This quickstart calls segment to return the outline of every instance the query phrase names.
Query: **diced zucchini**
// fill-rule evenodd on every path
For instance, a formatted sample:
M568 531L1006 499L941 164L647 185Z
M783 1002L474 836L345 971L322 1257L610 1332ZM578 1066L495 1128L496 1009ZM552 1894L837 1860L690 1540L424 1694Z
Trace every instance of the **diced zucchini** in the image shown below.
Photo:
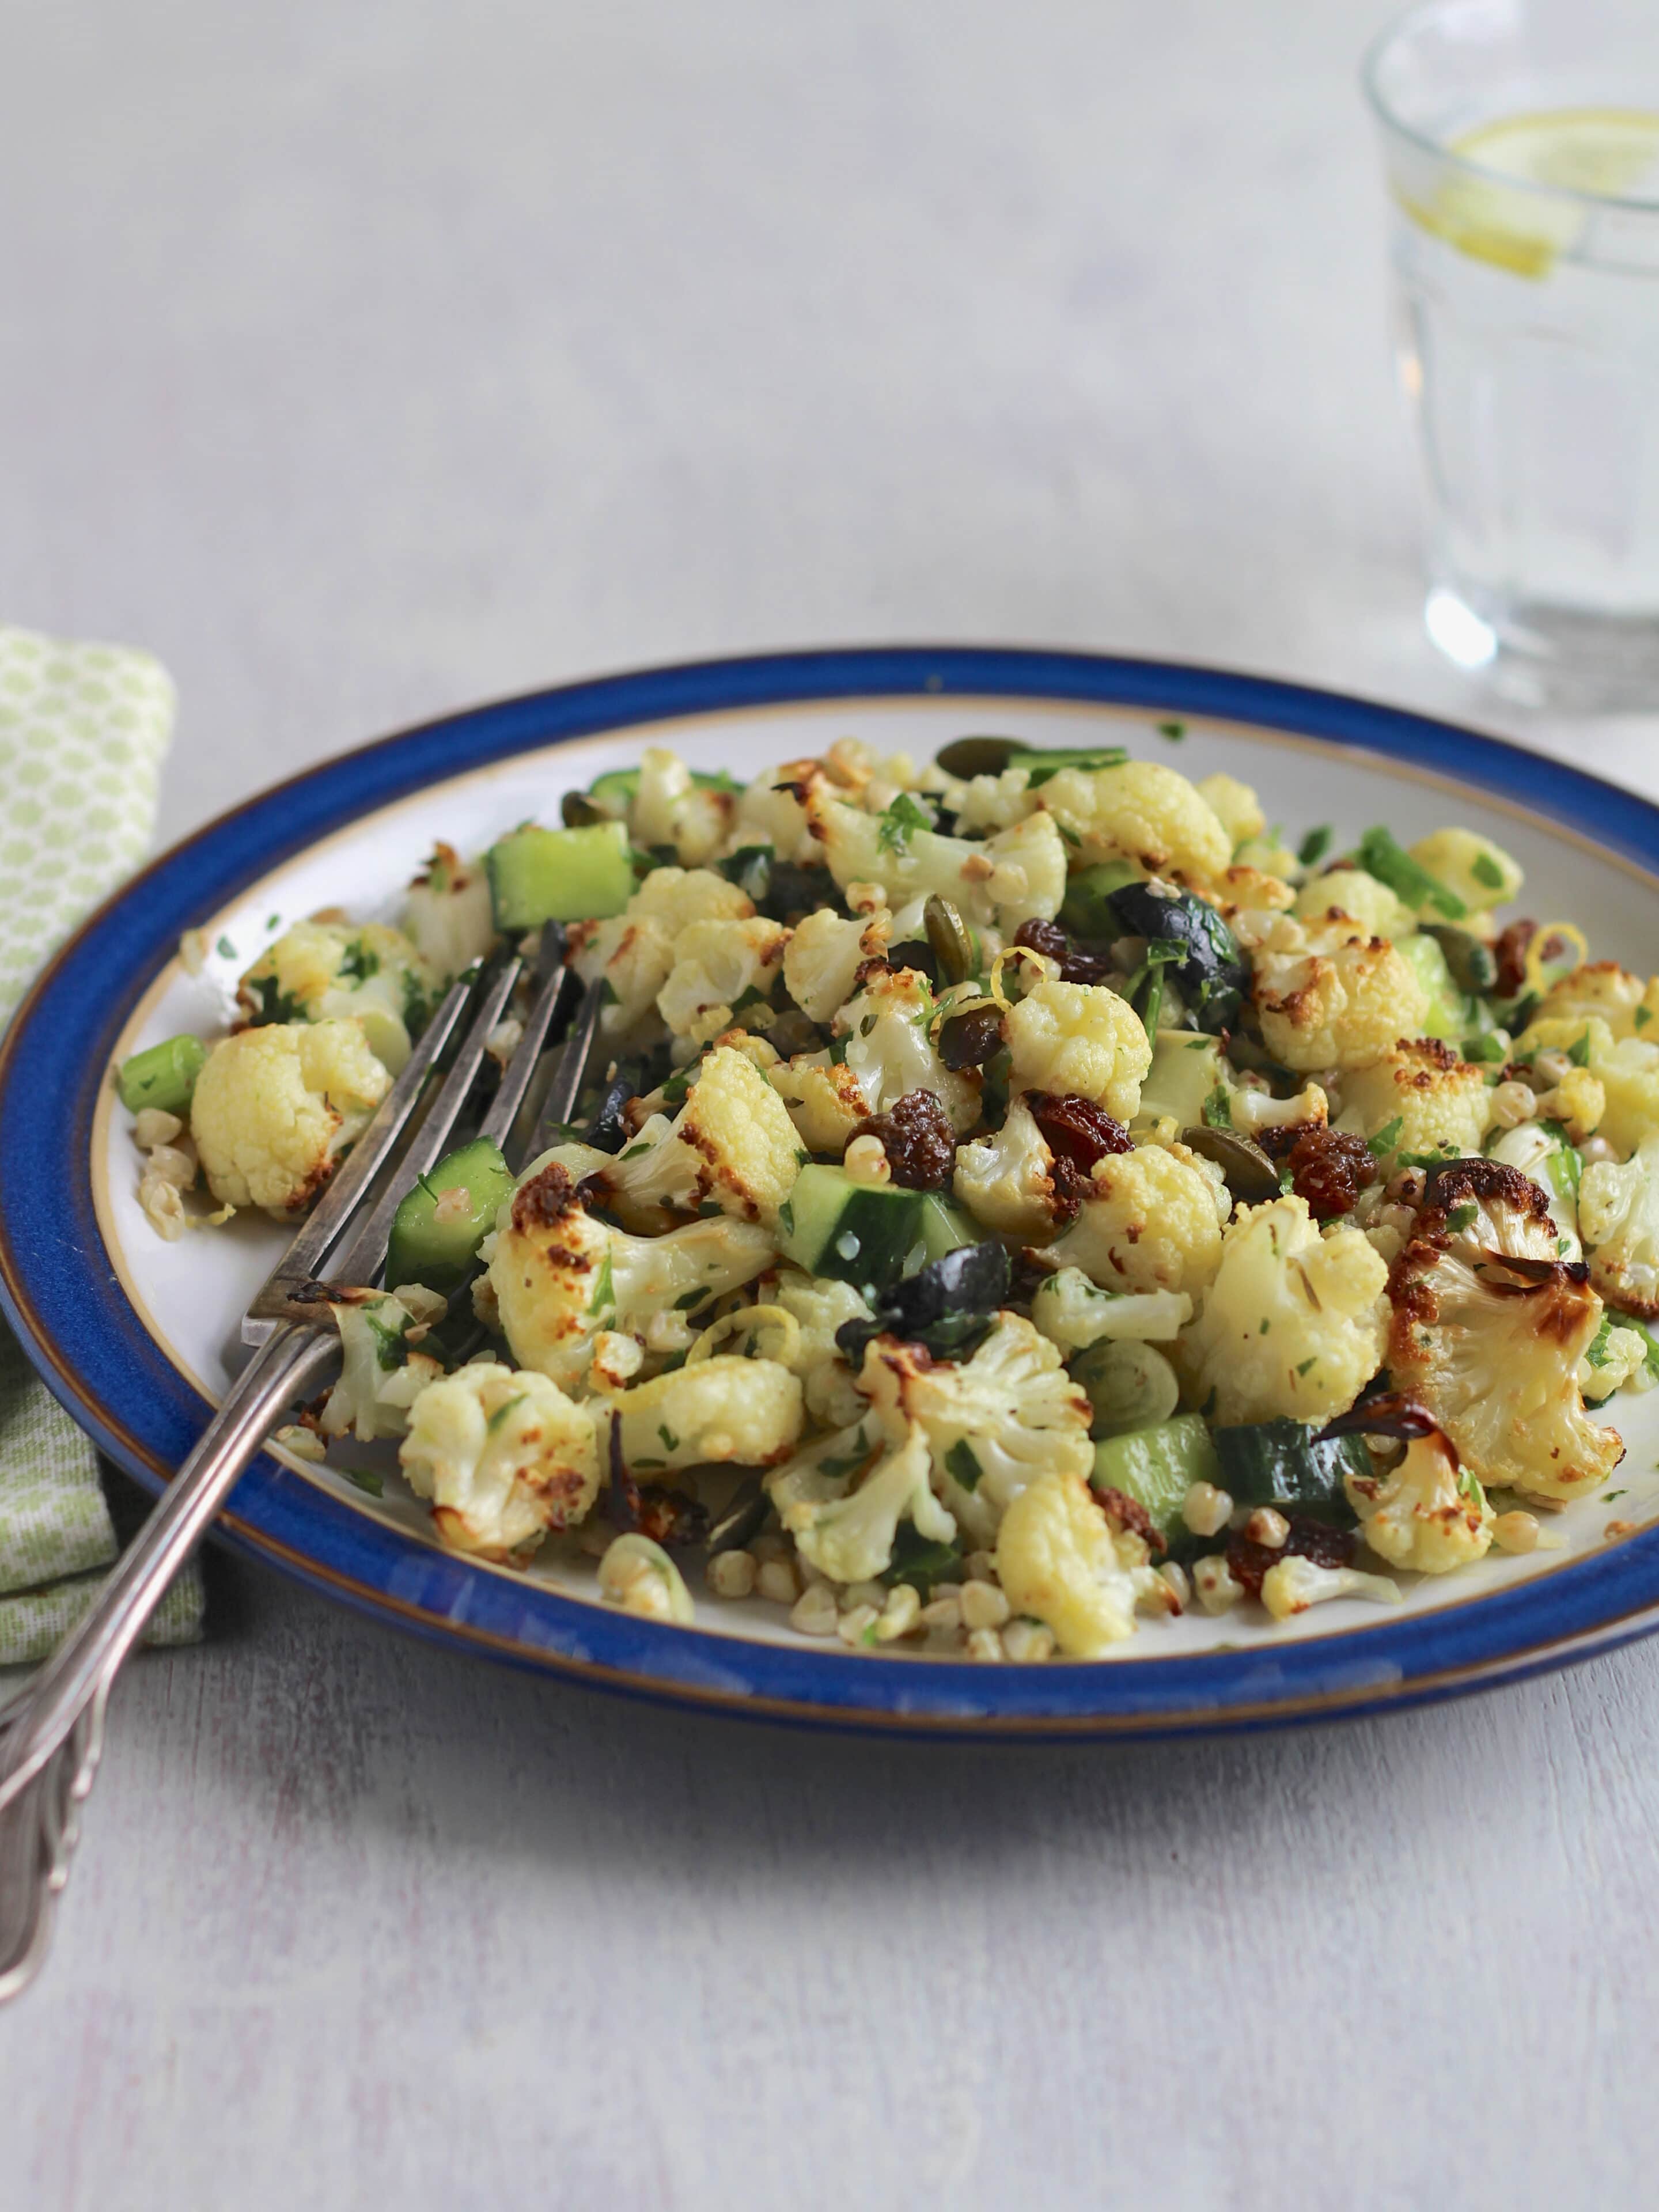
M779 1215L781 1255L813 1275L848 1282L877 1297L900 1279L907 1256L921 1237L924 1194L894 1184L873 1186L854 1182L842 1169L817 1163L803 1167Z
M1370 1474L1370 1456L1358 1437L1341 1437L1325 1443L1316 1442L1310 1426L1285 1416L1263 1423L1220 1427L1212 1433L1220 1473L1215 1480L1240 1505L1275 1507L1285 1512L1349 1522L1353 1516L1342 1485L1346 1473Z
M627 828L620 822L609 822L555 830L528 824L507 834L489 848L485 861L496 927L504 932L526 932L550 921L564 921L606 918L623 912L635 887Z
M473 1266L480 1243L494 1225L498 1207L514 1188L514 1178L495 1143L481 1138L448 1154L409 1191L398 1206L390 1237L385 1280L391 1290L410 1283L446 1292L459 1285ZM465 1207L452 1198L439 1214L439 1199L453 1191L465 1194Z
M1115 1488L1143 1506L1166 1542L1176 1543L1186 1535L1181 1510L1189 1487L1197 1481L1220 1482L1218 1460L1206 1425L1201 1414L1190 1413L1097 1443L1092 1482L1097 1488Z
M978 1244L983 1240L984 1232L975 1225L956 1205L935 1194L923 1194L921 1214L921 1241L925 1249L924 1266L943 1257L953 1250Z
M1145 1116L1173 1116L1182 1130L1203 1124L1205 1104L1222 1081L1218 1039L1178 1030L1160 1030L1154 1043L1152 1066L1141 1085L1140 1111Z
M1422 1033L1432 1038L1459 1039L1475 1024L1478 1011L1455 986L1443 949L1435 937L1422 930L1396 940L1395 949L1415 971L1429 1001Z
M123 1104L134 1114L148 1107L181 1116L187 1115L198 1076L208 1056L207 1048L195 1036L182 1034L130 1056L118 1069L118 1087Z
M1085 868L1069 877L1065 900L1058 917L1063 926L1078 937L1092 939L1113 939L1121 933L1121 924L1108 903L1110 893L1141 878L1141 872L1125 861L1105 861Z

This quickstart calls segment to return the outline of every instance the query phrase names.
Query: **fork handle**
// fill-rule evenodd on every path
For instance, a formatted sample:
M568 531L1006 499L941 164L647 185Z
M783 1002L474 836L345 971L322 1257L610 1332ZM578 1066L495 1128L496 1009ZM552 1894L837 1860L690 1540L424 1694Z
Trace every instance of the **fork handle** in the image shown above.
M95 1698L100 1702L185 1556L204 1532L283 1408L317 1382L339 1352L335 1334L295 1326L278 1329L248 1363L110 1577L96 1602L0 1719L0 1810L3 1808L41 1772Z

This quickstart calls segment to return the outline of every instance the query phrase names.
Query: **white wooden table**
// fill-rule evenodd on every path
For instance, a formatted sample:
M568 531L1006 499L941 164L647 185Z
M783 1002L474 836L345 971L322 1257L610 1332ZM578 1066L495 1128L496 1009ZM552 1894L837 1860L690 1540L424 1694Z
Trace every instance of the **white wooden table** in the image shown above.
M1419 636L1410 453L1394 404L1384 331L1381 198L1352 71L1381 11L1364 0L805 4L290 0L281 9L24 0L8 13L0 90L0 606L8 619L150 644L176 671L185 702L164 825L177 833L282 772L451 705L637 660L830 639L1034 640L1209 658L1465 714L1656 786L1654 726L1525 726L1474 701ZM254 1569L233 1566L212 1645L131 1670L46 1981L0 2021L0 2202L33 2212L479 2207L981 2207L1649 2206L1658 1958L1659 1647L1456 1707L1314 1732L1128 1750L983 1751L818 1739L663 1713L521 1678L387 1636Z

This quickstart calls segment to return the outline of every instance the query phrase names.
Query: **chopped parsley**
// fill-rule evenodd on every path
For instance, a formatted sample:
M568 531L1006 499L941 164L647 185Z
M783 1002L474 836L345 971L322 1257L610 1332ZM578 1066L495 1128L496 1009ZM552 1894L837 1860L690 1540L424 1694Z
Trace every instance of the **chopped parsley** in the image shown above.
M1302 866L1312 868L1323 858L1332 842L1334 833L1330 825L1320 825L1308 831L1297 848L1297 859Z
M1501 1063L1504 1058L1504 1048L1494 1036L1488 1035L1475 1035L1464 1039L1461 1048L1462 1058L1468 1061L1480 1064Z
M1449 921L1465 919L1468 910L1464 901L1433 876L1399 844L1387 827L1375 826L1365 832L1358 848L1358 866L1395 892L1414 912L1430 906Z
M1644 1028L1652 1019L1652 1010L1644 1005L1639 1005L1634 1011L1634 1027L1638 1030Z
M962 1488L971 1492L981 1479L982 1470L976 1456L966 1438L960 1438L951 1448L944 1458L946 1470Z
M1403 1129L1403 1117L1396 1115L1367 1140L1367 1148L1372 1158L1381 1159L1393 1151L1399 1140Z
M343 1466L338 1471L357 1488L375 1498L381 1498L384 1493L383 1477L379 1472L372 1469Z
M1587 1029L1583 1035L1569 1048L1567 1054L1569 1060L1573 1065L1582 1067L1588 1066L1590 1048L1589 1034Z
M486 1425L486 1433L490 1436L497 1433L514 1409L527 1400L528 1392L517 1394L502 1403L489 1416Z
M1299 1377L1305 1377L1317 1363L1317 1355L1313 1355L1304 1361L1297 1364L1295 1371Z
M341 958L337 972L342 979L353 981L366 981L379 972L381 963L379 954L359 938L350 941L345 948Z
M678 1449L680 1439L664 1424L659 1424L657 1433L662 1441L666 1450L672 1453Z
M818 1464L820 1473L835 1479L856 1473L868 1461L871 1449L861 1427L857 1432L853 1445L845 1455L823 1460Z
M1604 1313L1595 1337L1586 1349L1584 1356L1589 1364L1598 1369L1608 1364L1611 1356L1608 1346L1613 1325L1610 1316Z
M235 945L228 936L222 934L216 941L215 951L222 957L228 960L234 960L237 956Z
M1158 733L1172 744L1183 741L1187 734L1186 724L1179 720L1169 720L1158 722L1156 726Z
M1471 865L1471 872L1475 879L1487 888L1499 891L1504 888L1504 881L1503 872L1497 863L1488 854L1480 853Z
M1463 1234L1474 1225L1479 1215L1479 1206L1472 1200L1456 1206L1448 1217L1448 1228L1453 1235Z
M1230 1130L1233 1126L1230 1095L1224 1085L1218 1083L1204 1100L1201 1115L1204 1126Z
M588 1313L596 1315L615 1305L611 1252L607 1249L598 1273L594 1291L587 1309Z
M932 816L909 793L901 792L881 814L878 841L879 850L890 851L902 857L908 852L911 838L917 830L931 830L933 826Z

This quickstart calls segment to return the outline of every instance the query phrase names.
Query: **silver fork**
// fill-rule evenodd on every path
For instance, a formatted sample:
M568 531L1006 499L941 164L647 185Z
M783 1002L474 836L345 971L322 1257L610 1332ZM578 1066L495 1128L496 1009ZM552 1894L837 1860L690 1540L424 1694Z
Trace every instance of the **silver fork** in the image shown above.
M515 958L487 982L466 976L452 988L376 1114L247 1311L242 1334L257 1348L84 1619L0 1716L0 2003L21 1991L39 1971L101 1749L106 1708L112 1683L187 1553L204 1533L243 1470L289 1405L313 1394L339 1353L326 1305L295 1296L325 1267L342 1285L373 1284L384 1263L392 1218L401 1194L441 1156L522 971ZM568 1006L574 978L544 957L538 988L481 1131L506 1148L550 1033ZM549 1122L569 1118L597 1032L601 994L597 984L585 993L531 1143L538 1148ZM439 1059L470 1012L457 1056L418 1121Z

